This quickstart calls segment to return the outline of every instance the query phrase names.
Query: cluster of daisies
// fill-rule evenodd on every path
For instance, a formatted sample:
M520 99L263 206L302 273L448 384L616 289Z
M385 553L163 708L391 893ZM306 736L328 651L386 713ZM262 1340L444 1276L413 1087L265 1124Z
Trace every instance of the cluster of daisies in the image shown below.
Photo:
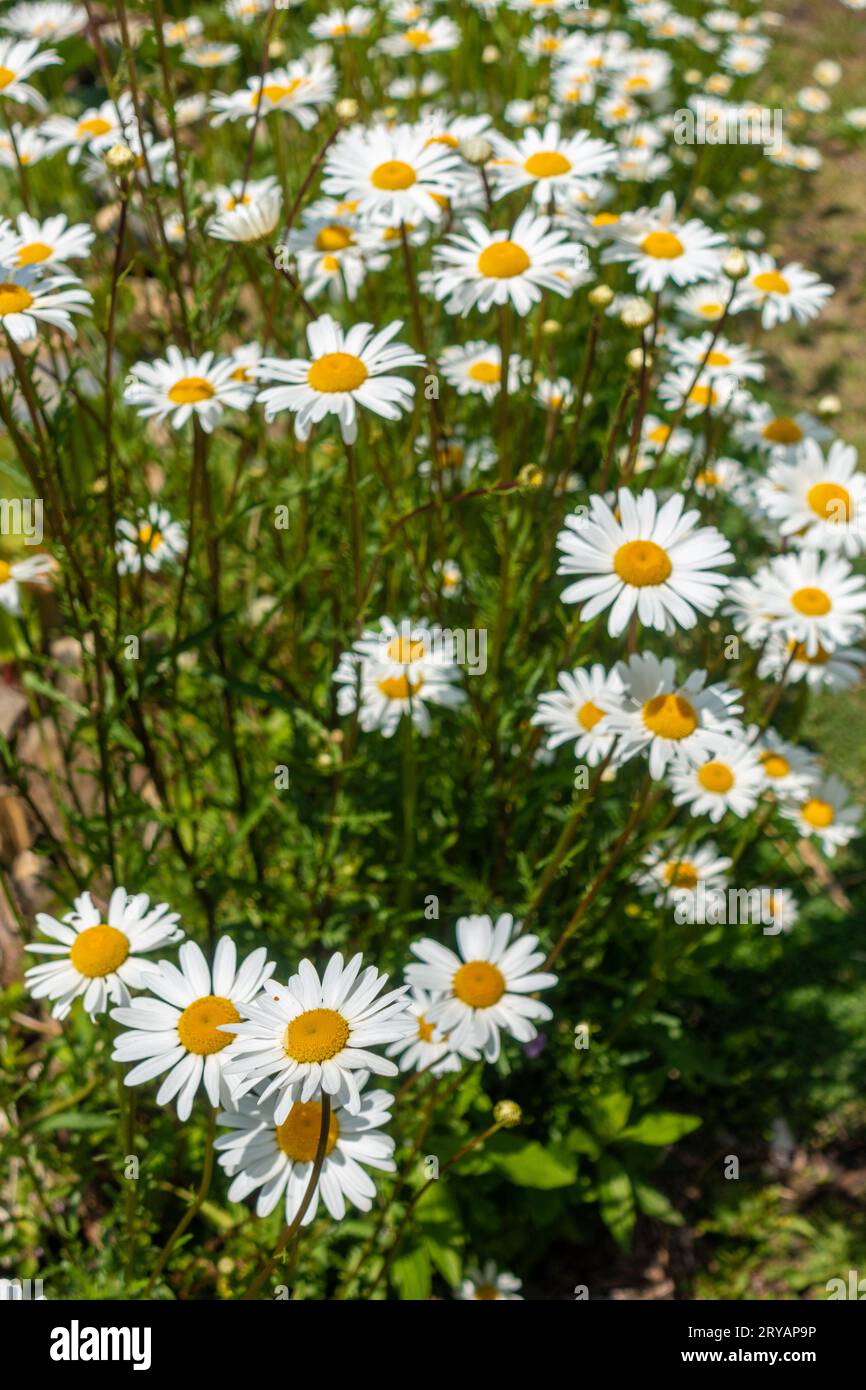
M276 964L261 946L240 961L230 936L220 938L210 963L199 946L188 939L179 946L177 962L153 956L184 939L177 912L118 886L103 912L85 891L61 920L41 912L36 923L47 940L29 946L48 960L27 970L26 980L33 997L52 1000L54 1017L64 1019L77 999L92 1019L108 1012L115 1024L113 1059L127 1067L126 1084L134 1086L160 1078L157 1104L175 1103L180 1120L187 1120L201 1090L227 1132L217 1139L221 1165L232 1180L228 1199L239 1202L256 1192L255 1211L263 1217L284 1202L287 1222L298 1213L310 1180L323 1126L323 1094L331 1102L324 1161L304 1222L313 1221L320 1199L335 1221L351 1206L369 1211L377 1190L367 1170L394 1171L394 1139L381 1131L388 1122L394 1095L369 1085L370 1079L429 1071L434 1076L459 1071L464 1063L498 1059L503 1033L525 1045L537 1038L536 1023L552 1018L551 1008L536 996L556 983L556 976L544 971L537 936L522 931L511 915L464 917L456 923L456 951L430 938L416 941L404 984L386 991L388 977L357 954L348 961L334 953L321 974L306 958L285 984L274 978Z

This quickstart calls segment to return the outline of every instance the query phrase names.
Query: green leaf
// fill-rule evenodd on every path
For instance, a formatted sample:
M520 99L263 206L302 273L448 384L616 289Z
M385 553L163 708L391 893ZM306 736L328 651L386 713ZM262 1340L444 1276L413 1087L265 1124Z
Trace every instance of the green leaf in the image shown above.
M493 1166L501 1172L512 1182L519 1186L541 1189L549 1189L567 1186L574 1182L577 1174L577 1163L564 1144L546 1148L538 1142L500 1133L488 1142L487 1151L493 1161Z
M391 1280L401 1300L427 1301L431 1292L432 1272L430 1256L425 1246L417 1246L413 1251L395 1257L391 1267Z
M45 1134L57 1130L84 1131L95 1131L109 1129L114 1122L111 1116L86 1114L72 1111L54 1114L34 1127L36 1132Z
M600 1156L602 1150L596 1138L585 1128L577 1126L570 1130L566 1137L565 1143L570 1150L576 1153L583 1154L595 1160Z
M623 1090L596 1097L590 1097L583 1103L590 1125L599 1138L609 1141L617 1137L627 1124L632 1104L632 1098Z
M651 1146L662 1146L671 1144L700 1126L702 1122L699 1117L670 1112L660 1111L641 1118L638 1122L621 1133L620 1139Z
M684 1226L684 1218L671 1204L665 1194L649 1185L635 1180L633 1184L635 1197L639 1208L644 1215L664 1222L672 1226Z
M605 1153L599 1162L599 1194L601 1215L604 1222L620 1246L625 1249L629 1247L635 1220L634 1192L629 1174L618 1160Z
M452 1247L442 1245L428 1238L425 1243L428 1253L433 1264L447 1284L452 1288L457 1287L461 1281L462 1273L462 1262L459 1252Z

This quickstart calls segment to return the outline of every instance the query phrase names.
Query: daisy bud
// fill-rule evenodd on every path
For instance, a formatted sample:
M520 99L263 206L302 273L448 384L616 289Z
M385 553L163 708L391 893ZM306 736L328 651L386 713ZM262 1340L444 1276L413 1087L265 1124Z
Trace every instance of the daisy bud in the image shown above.
M735 248L725 258L722 263L722 268L726 276L733 280L738 280L744 277L748 271L748 264L746 256L740 248Z
M541 468L533 464L527 464L519 471L517 479L518 485L522 488L528 490L534 490L540 487L544 480L544 474Z
M130 148L122 143L117 143L108 150L104 157L105 164L113 173L121 175L129 172L136 166L136 156Z
M494 45L486 45L482 51L482 62L489 65L498 61L500 57L500 50Z
M268 46L268 58L278 58L285 53L285 44L281 39L277 38L271 41Z
M652 322L654 311L652 306L647 300L640 297L635 297L628 300L624 306L619 319L626 328L641 330Z
M617 774L615 768L609 766L601 773L601 782L606 783L612 783L616 778Z
M494 1111L494 1118L497 1124L505 1128L515 1127L522 1122L522 1111L520 1106L512 1100L502 1100L496 1104Z
M394 121L398 114L398 108L392 105L385 108L382 113L387 121Z
M482 136L465 138L459 143L458 150L463 159L468 163L474 166L482 166L489 161L493 153L493 147L490 141Z
M700 70L692 68L686 71L684 78L685 82L690 85L699 85L703 80L703 75Z
M832 60L825 60L817 63L813 69L813 75L817 82L824 86L834 86L842 77L842 68L840 64Z
M732 83L732 79L725 74L717 73L710 76L706 84L708 92L714 95L726 95L730 90Z
M349 122L353 120L357 117L359 110L359 104L354 98L344 98L337 102L335 109L336 117L342 122Z
M558 320L552 319L546 319L541 326L541 331L544 336L555 336L561 331L562 325Z
M820 398L817 404L817 411L820 416L825 417L835 416L841 412L842 408L842 403L839 397L833 394L829 394Z
M643 367L645 361L647 370L653 366L653 359L650 353L645 354L643 348L634 348L626 355L626 364L630 371L640 371Z
M614 297L614 292L607 284L598 284L590 291L588 296L589 302L593 307L603 309L609 306Z

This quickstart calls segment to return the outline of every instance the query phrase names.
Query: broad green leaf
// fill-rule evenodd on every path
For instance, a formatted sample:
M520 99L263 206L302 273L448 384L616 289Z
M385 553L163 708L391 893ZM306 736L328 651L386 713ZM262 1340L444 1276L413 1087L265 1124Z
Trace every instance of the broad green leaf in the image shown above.
M666 1196L659 1190L639 1181L634 1181L633 1185L637 1205L643 1214L673 1226L683 1226L684 1218L671 1204Z
M488 1142L487 1149L495 1167L518 1186L546 1189L568 1186L575 1181L577 1170L576 1161L564 1145L546 1148L538 1142L500 1133Z
M391 1265L391 1280L398 1293L401 1300L426 1301L431 1293L432 1270L430 1256L425 1246L419 1246L410 1252L396 1257Z
M620 1162L608 1154L604 1154L599 1162L599 1198L602 1218L617 1242L624 1249L629 1247L635 1220L634 1192L629 1174Z
M671 1144L697 1128L702 1123L699 1117L661 1111L645 1116L620 1134L620 1139L645 1145L660 1146Z
M632 1098L625 1092L619 1091L596 1097L591 1097L583 1102L583 1107L592 1128L599 1138L609 1141L617 1137L627 1124L632 1104Z

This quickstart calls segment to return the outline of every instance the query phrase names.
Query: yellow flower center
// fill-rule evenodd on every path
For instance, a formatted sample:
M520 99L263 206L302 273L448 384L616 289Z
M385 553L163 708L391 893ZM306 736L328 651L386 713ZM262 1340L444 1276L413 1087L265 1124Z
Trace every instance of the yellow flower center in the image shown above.
M649 85L648 79L639 75L634 75L627 80L626 87L629 90L645 90Z
M432 37L428 30L420 29L408 29L404 35L405 41L418 50L431 42Z
M504 240L492 244L480 254L477 264L479 272L485 276L495 278L510 278L522 274L530 265L530 258L522 247L509 240Z
M644 237L641 243L641 249L643 253L657 259L671 260L680 257L684 252L684 246L680 239L673 233L664 231L654 231Z
M690 393L689 398L690 403L706 407L717 403L718 397L716 392L711 386L704 384L699 384L694 386Z
M231 380L239 382L248 382L250 379L247 369L243 366L238 366L231 374Z
M168 398L174 403L179 405L196 404L212 398L215 393L213 388L206 379L199 377L180 378L168 391Z
M275 1137L282 1152L295 1162L310 1163L315 1159L322 1126L322 1107L320 1101L295 1102L286 1121L275 1130ZM326 1157L331 1153L339 1136L339 1124L332 1109L330 1114L325 1150Z
M400 637L396 637L390 641L386 650L389 659L403 665L407 665L422 658L424 654L424 645L422 641Z
M720 351L711 351L706 360L708 365L716 367L730 366L732 360L728 354Z
M650 540L633 540L625 543L618 548L613 557L613 564L615 572L625 583L635 587L656 586L665 583L672 571L672 565L669 557L662 547Z
M371 173L370 180L374 187L387 191L406 190L416 182L416 174L414 170L408 163L398 160L389 160L378 165Z
M762 431L763 437L772 443L791 444L800 442L803 438L803 431L795 420L785 417L778 417L766 425Z
M690 702L683 697L672 693L663 693L649 699L642 707L642 717L645 727L657 737L678 741L687 737L694 732L698 724L698 716Z
M801 815L808 824L815 828L826 828L834 822L834 811L832 805L826 801L818 798L810 798L802 808Z
M813 587L804 587L794 592L791 597L792 606L800 613L810 617L818 617L826 615L832 609L832 601L824 590Z
M555 177L568 173L572 167L571 163L564 155L557 151L540 151L529 156L524 164L524 171L535 178L542 179Z
M501 377L501 368L499 363L482 361L474 364L468 369L468 375L471 379L480 383L490 384L499 382Z
M234 1034L219 1031L218 1025L239 1022L241 1017L230 1000L221 996L207 995L196 1000L184 1010L176 1025L180 1042L188 1051L197 1055L208 1056L219 1052L234 1040Z
M825 665L830 659L830 653L819 644L817 652L813 655L808 655L804 642L790 642L788 646L788 652L792 657L794 661L811 665Z
M337 224L332 224L321 229L315 238L315 245L318 250L329 252L340 251L352 244L354 240L353 232L347 227Z
M288 84L266 84L263 89L263 97L272 104L276 104L287 97L292 95L301 84L301 78L291 80Z
M790 286L788 281L778 272L774 270L767 272L760 273L753 278L753 286L765 294L773 293L785 295L790 294Z
M671 427L666 425L658 425L648 433L648 437L651 442L659 444L663 444L667 442L671 433Z
M356 356L342 352L335 352L324 355L313 362L308 369L307 380L310 387L317 392L326 393L350 392L360 387L368 377L368 371L362 360Z
M788 760L780 754L766 751L761 757L761 762L765 773L769 778L778 779L786 777L791 772L791 766Z
M145 524L139 528L138 534L138 538L141 545L147 548L152 552L156 551L162 543L162 536L159 531L149 524Z
M717 302L706 302L699 306L699 311L703 316L713 319L717 318L724 312L724 305Z
M459 968L453 978L452 987L456 997L474 1008L486 1008L494 1006L505 992L505 978L497 967L486 961L479 960L466 963Z
M698 881L698 872L696 866L690 861L669 862L664 868L664 877L668 887L691 889L696 888Z
M411 680L404 674L388 677L378 680L377 687L387 699L402 700L409 698L410 692L413 696L420 690L423 684L423 678L419 675Z
M53 253L53 248L45 243L35 242L20 248L17 257L17 264L23 266L42 262L50 258Z
M237 198L233 196L229 197L226 207L227 212L233 211L239 206L248 205L252 199L245 193Z
M101 924L87 929L78 934L70 950L71 963L79 973L90 978L106 976L119 968L129 955L129 940L123 932L106 924Z
M24 287L12 283L0 283L0 317L11 314L25 312L33 303L33 297Z
M336 1056L343 1050L349 1040L350 1032L349 1024L340 1013L329 1008L316 1008L302 1013L288 1025L283 1041L285 1054L300 1063L320 1063Z
M428 1043L432 1041L435 1031L435 1024L427 1022L424 1015L419 1015L417 1023L417 1035L419 1040Z
M499 1294L495 1286L491 1284L478 1284L474 1297L476 1301L499 1301ZM541 0L533 0L533 3L539 4Z
M428 138L425 144L425 148L435 144L442 144L449 148L456 148L460 145L458 139L454 136L448 133L444 133Z
M97 137L108 133L112 127L109 121L101 117L92 117L83 120L78 124L76 132L79 137Z
M813 485L807 493L807 502L816 515L832 523L849 522L851 518L852 507L850 493L841 485L831 482L824 482Z
M4 560L0 560L0 584L5 584L11 578L11 567L10 563Z
M619 215L609 212L599 212L592 218L592 225L596 227L603 227L617 224L620 220Z
M16 79L17 74L12 70L4 66L0 66L0 91Z
M605 715L605 711L601 710L591 701L587 701L580 708L577 713L577 718L582 728L588 732L592 730L595 726Z
M706 791L717 794L722 794L730 790L734 783L734 777L729 767L724 763L717 761L710 761L702 766L698 771L698 780L700 784Z

